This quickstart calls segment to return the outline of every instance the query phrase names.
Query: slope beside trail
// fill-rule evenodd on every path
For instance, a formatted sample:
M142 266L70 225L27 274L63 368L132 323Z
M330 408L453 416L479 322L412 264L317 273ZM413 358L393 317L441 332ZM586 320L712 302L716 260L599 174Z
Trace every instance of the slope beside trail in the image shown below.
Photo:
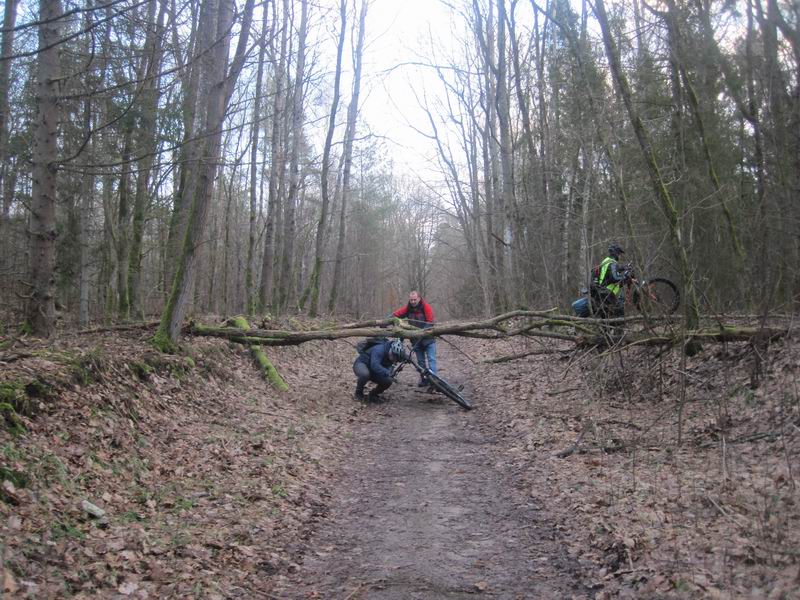
M416 388L416 374L404 372L381 405L366 405L337 479L330 484L332 495L326 518L304 548L305 558L298 570L281 583L273 594L281 598L366 598L397 599L472 598L477 594L493 598L589 598L586 588L578 582L578 563L568 556L561 534L550 522L548 509L519 487L514 467L508 462L496 437L482 427L481 398L475 396L462 359L440 344L440 363L447 365L441 374L454 384L466 384L464 392L478 406L469 413L443 397Z
M416 375L406 368L384 404L362 406L352 400L354 341L316 342L267 350L290 390L279 393L264 382L246 347L209 338L188 338L179 355L154 353L147 328L112 332L64 334L50 341L0 339L0 480L0 549L4 597L45 599L278 598L627 598L798 598L800 529L800 349L795 338L772 341L767 348L746 343L710 344L692 359L659 347L600 352L529 339L444 339L438 344L442 376L464 388L477 408L470 412L416 387Z

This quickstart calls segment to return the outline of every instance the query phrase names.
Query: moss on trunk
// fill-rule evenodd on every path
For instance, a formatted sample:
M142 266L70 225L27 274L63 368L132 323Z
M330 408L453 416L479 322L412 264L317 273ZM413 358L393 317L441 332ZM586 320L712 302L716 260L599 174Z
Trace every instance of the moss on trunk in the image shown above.
M273 365L260 345L252 344L250 347L251 353L261 370L266 380L276 389L280 391L287 391L289 388ZM228 319L227 324L247 332L251 327L244 316L239 315L235 317Z

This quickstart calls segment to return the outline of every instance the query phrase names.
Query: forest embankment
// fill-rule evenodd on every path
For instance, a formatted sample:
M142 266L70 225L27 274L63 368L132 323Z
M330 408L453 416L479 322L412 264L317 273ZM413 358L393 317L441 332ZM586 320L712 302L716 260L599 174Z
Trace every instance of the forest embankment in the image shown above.
M343 492L361 431L372 431L373 461L380 461L383 434L406 423L404 406L459 416L449 427L455 437L483 436L514 478L516 497L528 499L527 510L544 517L566 571L580 586L574 594L587 597L793 597L797 588L800 509L797 502L800 350L792 339L772 344L758 361L748 345L709 346L693 359L662 349L541 355L489 366L482 359L520 352L523 342L446 339L439 343L443 373L460 381L478 408L463 415L455 404L417 394L409 375L390 391L388 405L362 406L351 401L353 347L347 342L316 342L268 351L291 391L275 393L260 377L245 349L219 340L188 338L181 355L156 354L147 343L150 331L62 336L47 346L29 342L4 350L0 378L4 395L25 413L17 421L7 410L1 438L4 588L9 597L202 597L206 598L269 597L307 568L308 557L323 551L316 538L335 517L336 497ZM497 595L489 580L474 577L471 593ZM436 460L435 445L417 461ZM393 490L400 503L408 487ZM480 460L464 468L487 468Z

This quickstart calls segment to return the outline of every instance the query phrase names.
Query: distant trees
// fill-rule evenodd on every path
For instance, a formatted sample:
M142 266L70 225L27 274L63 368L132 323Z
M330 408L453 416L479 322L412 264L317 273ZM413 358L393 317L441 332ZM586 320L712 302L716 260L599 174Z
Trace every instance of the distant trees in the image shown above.
M417 123L440 174L425 181L394 172L383 142L372 137L361 113L370 47L370 0L265 0L87 0L30 4L7 1L0 46L0 248L0 314L5 322L25 320L36 334L50 335L58 317L72 323L162 315L161 339L174 341L186 314L197 312L284 314L298 311L383 314L415 287L434 300L443 316L487 314L523 307L566 306L610 239L619 240L643 270L683 279L691 321L703 310L795 308L800 298L800 122L798 9L782 0L750 0L740 3L623 3L504 0L473 0L453 5L452 45L421 49L431 77L414 85L428 121Z
M609 240L618 239L645 270L683 279L691 322L701 309L724 310L755 305L793 309L800 298L797 285L800 246L792 242L800 224L797 199L797 168L788 165L799 157L798 64L795 7L775 0L753 0L735 5L720 3L616 3L607 11L604 2L574 4L563 0L524 3L517 0L473 0L462 8L461 47L450 57L438 55L439 91L428 89L423 103L430 116L429 131L446 183L446 192L465 241L464 255L474 257L439 285L451 290L472 281L463 301L465 314L474 311L475 290L484 290L484 310L492 313L505 307L565 304L585 280L590 261L600 259Z

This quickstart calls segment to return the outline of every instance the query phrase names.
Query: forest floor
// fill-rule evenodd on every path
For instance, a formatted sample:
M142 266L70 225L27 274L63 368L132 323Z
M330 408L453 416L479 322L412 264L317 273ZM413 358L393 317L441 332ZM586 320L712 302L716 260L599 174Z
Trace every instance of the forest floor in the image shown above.
M529 340L483 341L449 337L438 342L441 375L463 387L476 407L472 412L416 387L416 374L405 370L382 404L363 405L352 400L354 348L350 341L315 342L267 351L291 390L277 393L262 380L245 348L210 338L186 338L180 355L159 355L146 343L152 332L135 330L63 335L47 344L23 339L0 350L0 401L18 407L20 418L4 408L0 436L0 527L4 596L10 598L508 598L800 598L800 389L800 348L793 338L775 342L758 354L747 344L710 345L690 359L675 351L578 352L566 346ZM490 365L483 360L527 351L548 352Z

